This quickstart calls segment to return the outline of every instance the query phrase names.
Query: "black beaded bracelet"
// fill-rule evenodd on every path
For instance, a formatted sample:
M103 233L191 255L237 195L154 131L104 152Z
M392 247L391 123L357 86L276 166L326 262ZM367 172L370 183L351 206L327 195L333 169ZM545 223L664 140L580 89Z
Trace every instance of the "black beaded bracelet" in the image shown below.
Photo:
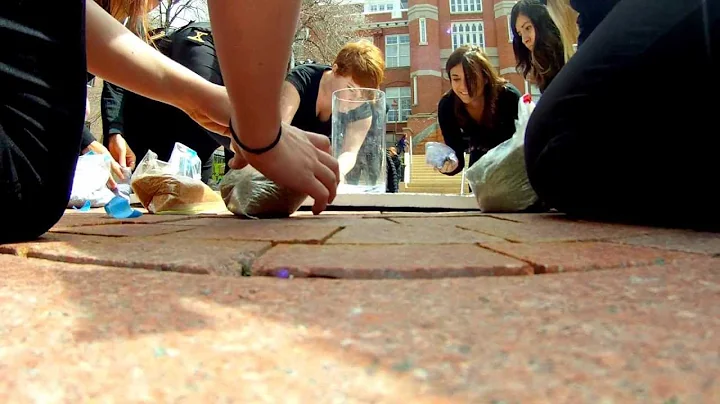
M232 126L232 121L230 121L229 126L230 132L234 140L243 151L253 154L259 155L267 152L271 150L279 143L282 133L282 126L280 126L277 136L273 142L269 145L265 147L259 148L250 148L244 145L239 139Z

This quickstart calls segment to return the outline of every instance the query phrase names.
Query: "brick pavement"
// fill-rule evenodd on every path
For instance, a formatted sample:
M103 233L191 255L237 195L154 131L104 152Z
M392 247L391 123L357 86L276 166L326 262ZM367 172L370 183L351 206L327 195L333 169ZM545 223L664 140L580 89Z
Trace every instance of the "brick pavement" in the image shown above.
M574 221L559 215L483 215L475 213L431 214L378 212L301 214L286 220L248 221L228 216L196 217L153 215L122 221L107 218L103 212L68 212L52 231L36 242L0 246L0 402L77 402L81 401L156 402L338 402L617 403L621 402L720 403L720 362L716 359L720 340L720 234ZM278 279L280 273L290 273L293 279Z

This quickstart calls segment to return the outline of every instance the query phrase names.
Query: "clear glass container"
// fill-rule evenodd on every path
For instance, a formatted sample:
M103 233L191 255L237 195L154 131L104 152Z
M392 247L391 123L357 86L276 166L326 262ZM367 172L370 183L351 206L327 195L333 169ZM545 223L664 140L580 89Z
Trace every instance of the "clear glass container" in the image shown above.
M334 157L339 160L341 182L337 193L385 193L387 177L386 170L386 101L384 92L376 89L360 88L349 88L335 91L332 96L332 148Z

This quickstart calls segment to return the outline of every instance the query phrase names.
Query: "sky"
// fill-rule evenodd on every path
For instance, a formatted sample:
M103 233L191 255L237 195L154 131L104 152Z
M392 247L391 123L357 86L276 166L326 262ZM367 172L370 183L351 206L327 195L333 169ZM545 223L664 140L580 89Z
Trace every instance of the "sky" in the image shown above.
M181 12L178 16L173 22L172 27L178 28L183 26L192 20L199 21L208 21L208 16L206 2L198 1L197 5L203 8L202 12L198 15L198 10L188 10ZM363 4L366 0L344 0L350 4Z

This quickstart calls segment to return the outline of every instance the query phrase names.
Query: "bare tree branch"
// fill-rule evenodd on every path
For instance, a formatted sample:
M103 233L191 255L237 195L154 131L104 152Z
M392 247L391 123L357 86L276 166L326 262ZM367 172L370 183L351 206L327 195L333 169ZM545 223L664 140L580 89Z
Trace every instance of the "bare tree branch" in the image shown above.
M303 0L293 47L296 54L296 59L310 59L323 63L331 63L341 48L348 42L359 39L358 30L365 20L362 14L362 5L350 4L345 0ZM306 38L305 32L310 32Z
M207 0L160 0L158 7L150 16L150 23L153 28L162 28L166 30L170 28L176 20L182 16L187 17L188 15L197 19L205 19L207 15Z

